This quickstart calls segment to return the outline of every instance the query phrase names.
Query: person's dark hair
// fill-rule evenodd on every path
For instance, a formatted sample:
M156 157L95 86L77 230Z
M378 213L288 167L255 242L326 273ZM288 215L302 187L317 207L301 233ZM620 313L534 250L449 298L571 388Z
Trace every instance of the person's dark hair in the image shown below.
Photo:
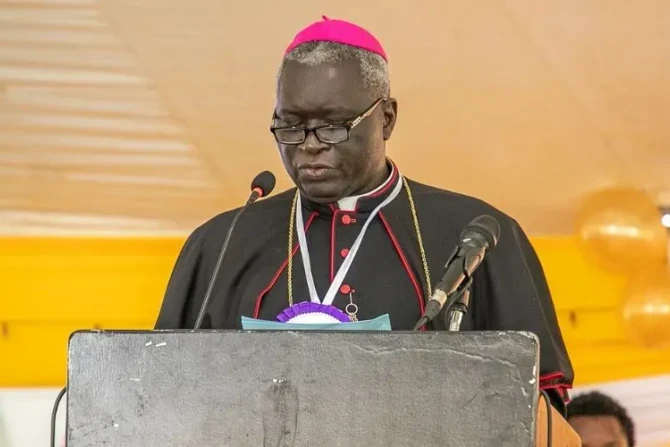
M595 391L589 393L583 394L576 397L567 405L567 412L568 420L573 417L582 416L614 416L620 423L628 441L630 447L635 447L635 431L633 421L625 409L614 399L599 392Z

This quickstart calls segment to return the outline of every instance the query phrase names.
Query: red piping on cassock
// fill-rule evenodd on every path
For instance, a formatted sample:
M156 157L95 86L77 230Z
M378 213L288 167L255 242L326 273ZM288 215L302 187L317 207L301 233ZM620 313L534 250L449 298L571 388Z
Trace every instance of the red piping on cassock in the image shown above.
M401 262L413 285L419 302L420 313L423 314L425 307L424 299L422 290L408 262L404 253L397 240L397 239L382 212L380 210L379 216L389 236L394 247L400 258ZM421 331L425 331L425 326L421 326Z

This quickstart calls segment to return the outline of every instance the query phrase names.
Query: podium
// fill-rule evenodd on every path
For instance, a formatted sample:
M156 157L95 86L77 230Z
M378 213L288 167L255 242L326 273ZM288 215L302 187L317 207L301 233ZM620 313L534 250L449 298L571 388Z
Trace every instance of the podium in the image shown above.
M549 437L554 447L581 446L580 440L554 409L549 413L538 389L539 342L533 334L518 332L383 332L109 331L80 331L71 336L68 356L67 447L100 446L138 447L169 446L298 447L481 446L546 447ZM550 415L552 432L546 432Z

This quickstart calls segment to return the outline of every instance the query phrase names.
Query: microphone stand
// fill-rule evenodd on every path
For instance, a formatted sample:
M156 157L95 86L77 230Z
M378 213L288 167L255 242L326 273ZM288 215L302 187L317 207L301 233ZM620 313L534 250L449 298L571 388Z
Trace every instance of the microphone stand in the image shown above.
M467 313L469 303L471 287L473 281L471 276L467 276L465 283L448 295L446 303L443 307L445 324L448 328L449 331L458 331L464 314ZM424 325L431 321L424 314L416 324L413 330L417 331Z
M467 312L469 304L471 289L469 283L457 294L459 295L451 310L444 316L448 318L448 331L459 331L463 316Z

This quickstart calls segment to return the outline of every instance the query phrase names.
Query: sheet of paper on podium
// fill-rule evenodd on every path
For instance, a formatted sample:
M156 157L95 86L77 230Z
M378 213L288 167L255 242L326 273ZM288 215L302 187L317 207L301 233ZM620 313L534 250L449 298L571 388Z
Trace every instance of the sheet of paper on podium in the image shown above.
M374 319L361 321L342 323L303 324L278 322L274 321L260 320L246 317L242 317L241 321L243 330L256 330L254 331L267 330L277 331L279 330L302 331L311 330L326 331L330 330L335 331L391 331L390 319L388 313Z

